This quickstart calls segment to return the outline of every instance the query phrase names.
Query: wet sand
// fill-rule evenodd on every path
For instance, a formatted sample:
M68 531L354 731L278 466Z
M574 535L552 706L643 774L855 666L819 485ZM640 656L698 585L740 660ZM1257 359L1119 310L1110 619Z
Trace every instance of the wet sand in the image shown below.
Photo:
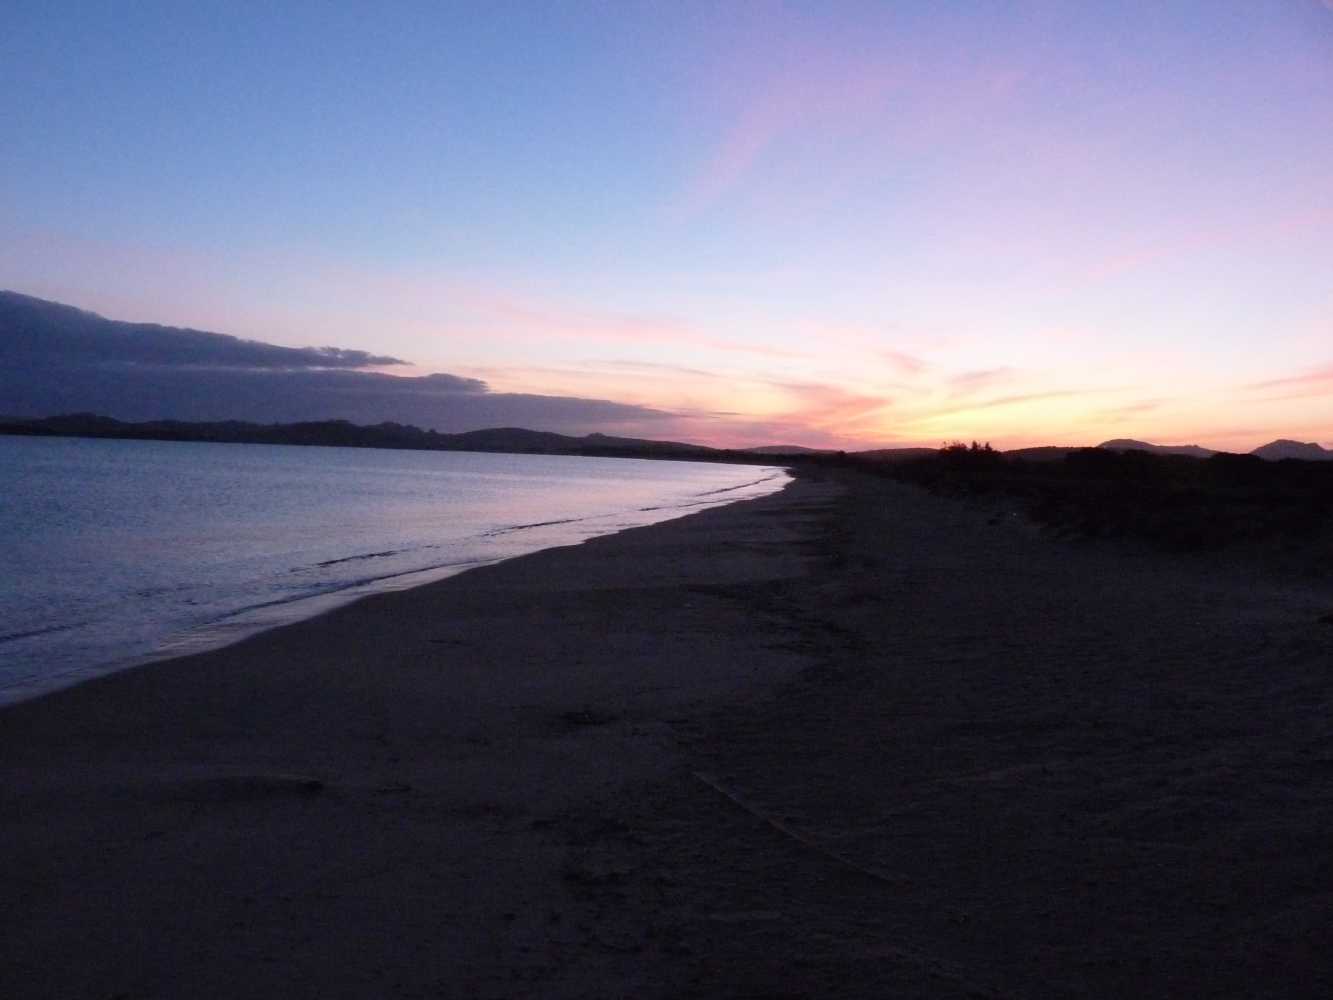
M1317 586L1121 548L1056 541L1002 512L968 508L886 482L804 478L781 494L488 567L409 592L377 597L210 654L140 668L0 712L0 994L9 997L1323 996L1333 994L1333 705L1333 592Z

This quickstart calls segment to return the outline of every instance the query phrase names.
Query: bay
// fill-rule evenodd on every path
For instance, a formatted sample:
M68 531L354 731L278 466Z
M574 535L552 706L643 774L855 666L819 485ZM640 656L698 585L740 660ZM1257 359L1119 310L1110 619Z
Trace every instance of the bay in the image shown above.
M0 704L17 701L139 662L214 648L258 631L323 612L362 595L414 586L499 560L772 492L789 481L783 468L633 459L0 436Z

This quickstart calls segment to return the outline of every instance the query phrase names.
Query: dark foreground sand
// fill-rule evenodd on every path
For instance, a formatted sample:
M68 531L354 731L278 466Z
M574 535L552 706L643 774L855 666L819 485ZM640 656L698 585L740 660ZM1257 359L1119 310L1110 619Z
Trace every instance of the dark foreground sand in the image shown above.
M375 598L212 654L137 669L0 713L0 997L600 997L1333 996L1333 626L1317 621L1333 607L1329 591L1150 555L1052 541L1016 521L875 481L805 479L780 495L513 561L403 594Z

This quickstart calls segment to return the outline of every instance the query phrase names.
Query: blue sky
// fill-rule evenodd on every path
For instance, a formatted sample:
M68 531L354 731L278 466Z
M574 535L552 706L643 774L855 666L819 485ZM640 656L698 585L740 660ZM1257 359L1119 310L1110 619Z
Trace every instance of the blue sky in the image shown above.
M404 357L426 370L482 377L498 390L605 398L678 413L677 435L719 443L930 444L955 436L1018 444L1136 435L1246 448L1278 435L1333 441L1333 8L1319 0L1226 3L454 4L7 4L0 40L0 285L124 318L186 324L292 346L332 344Z

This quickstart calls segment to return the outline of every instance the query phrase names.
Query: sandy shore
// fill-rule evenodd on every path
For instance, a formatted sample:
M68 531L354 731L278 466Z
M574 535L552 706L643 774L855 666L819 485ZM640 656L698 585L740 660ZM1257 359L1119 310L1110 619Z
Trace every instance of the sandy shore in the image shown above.
M1333 628L1317 620L1333 606L1329 590L1140 553L1054 541L1011 519L871 480L800 481L781 494L488 567L414 591L378 597L210 654L143 667L0 712L1 996L26 997L1329 996L1333 988L1333 726Z

